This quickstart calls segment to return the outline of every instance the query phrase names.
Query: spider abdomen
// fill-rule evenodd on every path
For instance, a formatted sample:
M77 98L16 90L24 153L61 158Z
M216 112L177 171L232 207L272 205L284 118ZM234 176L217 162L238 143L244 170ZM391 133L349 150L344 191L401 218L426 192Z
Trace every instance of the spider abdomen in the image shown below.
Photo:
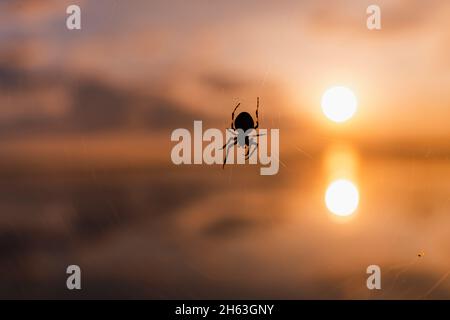
M244 132L255 127L253 118L252 118L250 114L246 112L241 112L236 118L234 122L234 123L236 130L238 129L242 129Z

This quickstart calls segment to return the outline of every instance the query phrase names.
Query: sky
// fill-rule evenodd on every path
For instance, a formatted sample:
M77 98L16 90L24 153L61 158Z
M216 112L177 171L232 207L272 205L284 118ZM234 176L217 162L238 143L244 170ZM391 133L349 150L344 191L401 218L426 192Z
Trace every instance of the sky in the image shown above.
M447 89L450 83L448 56L449 50L449 4L445 1L430 1L425 5L420 1L378 1L382 11L382 31L369 31L366 27L368 1L287 1L280 3L269 1L223 2L195 1L187 3L183 1L133 1L132 6L124 1L78 2L83 6L82 31L71 32L64 28L68 1L2 1L1 14L0 48L4 82L9 82L9 91L2 90L3 109L0 118L4 125L33 120L37 117L60 119L65 116L71 118L75 112L67 87L53 90L53 84L42 92L28 93L38 95L37 100L50 101L43 106L29 106L24 95L14 93L26 84L8 79L8 72L23 73L23 81L49 82L70 81L75 86L84 81L96 81L117 91L132 91L128 95L145 95L171 104L182 112L219 119L227 115L237 100L252 108L256 95L261 96L268 120L274 122L280 113L287 124L293 119L323 131L332 129L323 119L319 105L320 97L328 86L339 84L351 87L357 95L360 106L356 119L338 131L372 141L399 139L435 141L448 138L449 94ZM161 108L157 102L148 102L145 108L151 110ZM126 106L130 113L139 113L139 106Z

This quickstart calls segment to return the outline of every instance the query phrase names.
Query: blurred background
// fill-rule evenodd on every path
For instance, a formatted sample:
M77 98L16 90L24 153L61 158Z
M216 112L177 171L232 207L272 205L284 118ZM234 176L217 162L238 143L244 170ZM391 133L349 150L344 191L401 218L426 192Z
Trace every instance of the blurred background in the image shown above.
M445 0L380 0L382 30L368 31L366 9L373 1L358 0L316 1L97 0L93 1L46 0L1 0L0 5L0 298L109 298L194 299L198 298L347 299L450 299L450 291L450 47L450 3ZM193 120L202 120L204 128L228 128L234 106L241 101L241 109L254 115L257 95L260 99L260 128L280 129L280 172L274 176L259 176L259 166L177 166L171 163L171 132L178 127L193 130ZM323 114L320 101L326 89L338 85L350 88L359 103L355 115L344 123L334 123ZM334 213L333 204L325 202L327 190L336 179L346 179L355 187L359 201L348 199L355 206L345 218ZM82 291L66 290L66 268L73 263L82 269ZM73 3L81 7L82 30L66 29L66 8ZM382 290L368 290L366 268L374 263L382 269ZM346 192L337 196L345 201Z

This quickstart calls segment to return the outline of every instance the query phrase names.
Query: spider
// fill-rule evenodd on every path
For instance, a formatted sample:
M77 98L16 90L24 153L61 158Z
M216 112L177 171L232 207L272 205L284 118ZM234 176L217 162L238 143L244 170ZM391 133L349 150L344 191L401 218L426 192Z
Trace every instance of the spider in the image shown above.
M256 120L256 125L250 113L244 112L239 113L235 120L235 113L240 105L239 102L232 113L231 128L226 129L236 136L230 138L224 145L221 150L228 146L223 165L223 169L226 163L229 151L233 146L237 144L242 147L246 148L245 159L247 161L257 148L259 144L252 139L260 134L251 135L246 131L253 129L257 129L259 126L258 112L259 106L259 97L257 97ZM255 147L250 154L250 148L253 144Z

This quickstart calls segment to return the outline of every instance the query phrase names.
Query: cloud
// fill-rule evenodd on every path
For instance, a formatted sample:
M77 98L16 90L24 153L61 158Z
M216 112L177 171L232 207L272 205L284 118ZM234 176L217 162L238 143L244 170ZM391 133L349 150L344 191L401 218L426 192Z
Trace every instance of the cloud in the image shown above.
M3 107L0 113L0 133L4 134L49 133L82 133L139 129L154 131L176 127L190 123L195 119L195 115L186 110L183 106L171 101L169 97L159 96L155 93L149 93L145 94L128 89L122 89L93 78L74 78L54 73L31 73L25 70L3 66L0 70L0 82L2 86L0 97L3 102Z

